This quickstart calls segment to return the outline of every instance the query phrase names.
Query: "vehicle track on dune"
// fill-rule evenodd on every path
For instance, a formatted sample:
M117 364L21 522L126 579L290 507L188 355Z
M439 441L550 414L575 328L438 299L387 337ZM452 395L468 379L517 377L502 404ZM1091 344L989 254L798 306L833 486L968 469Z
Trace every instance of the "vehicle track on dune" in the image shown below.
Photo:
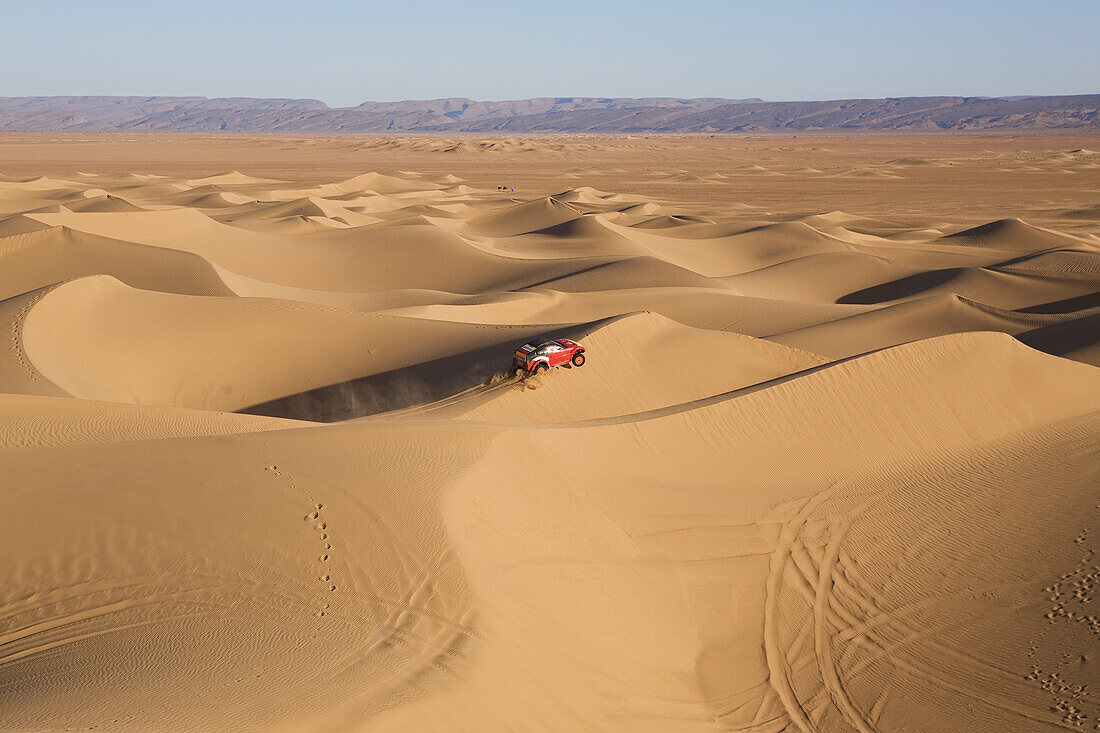
M772 689L794 724L804 731L851 730L866 733L881 730L876 720L889 712L889 688L898 685L941 690L1005 720L1028 726L1078 728L1086 720L1100 721L1100 704L1074 681L1050 673L1048 665L1066 664L1060 648L1044 646L1041 622L1078 621L1095 637L1097 627L1089 610L1096 573L1090 550L1076 567L1042 589L1042 579L1017 578L1010 560L997 562L991 578L968 573L965 564L984 553L1011 546L995 529L982 530L980 539L945 535L970 513L983 510L1006 486L1012 493L1033 485L1055 454L1067 446L1086 446L1094 415L1045 426L1034 436L1013 435L979 446L976 451L941 451L915 472L904 466L884 469L884 474L834 484L806 499L783 528L768 570L763 633ZM1027 677L1009 672L1003 659L980 657L958 647L958 640L967 637L974 648L987 648L971 638L987 636L1010 619L1036 630L1029 648L1001 649L1000 654L1044 660ZM927 534L908 562L898 562L897 556L875 547L885 539L877 534L885 526L904 539L914 531ZM925 576L934 556L945 553L955 559L941 577ZM1087 540L1088 531L1071 536L1055 522L1053 531L1078 546ZM938 514L946 527L899 519L904 512L923 519ZM978 494L967 496L953 488L963 475ZM1071 473L1089 472L1087 457L1065 468ZM1082 610L1064 611L1067 596L1082 605ZM889 474L904 471L911 479L899 484ZM1039 690L1054 696L1054 705L1044 704ZM1006 594L1010 597L993 606L989 601Z

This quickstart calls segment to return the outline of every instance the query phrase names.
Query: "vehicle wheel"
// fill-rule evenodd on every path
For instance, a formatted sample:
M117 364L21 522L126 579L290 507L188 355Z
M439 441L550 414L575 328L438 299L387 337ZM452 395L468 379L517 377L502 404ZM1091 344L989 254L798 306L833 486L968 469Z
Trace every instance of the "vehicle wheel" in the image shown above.
M546 371L549 369L549 365L545 362L541 362L536 364L533 370L534 375Z
M583 352L579 352L574 354L571 360L571 364L574 366L579 367L583 366L585 362L585 355Z

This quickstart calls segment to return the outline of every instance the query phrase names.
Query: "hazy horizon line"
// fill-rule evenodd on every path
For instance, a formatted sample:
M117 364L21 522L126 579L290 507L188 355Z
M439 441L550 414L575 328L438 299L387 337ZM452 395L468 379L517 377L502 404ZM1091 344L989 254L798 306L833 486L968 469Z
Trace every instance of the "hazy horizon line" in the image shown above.
M0 95L0 99L100 98L113 99L202 99L211 101L222 100L267 100L313 102L323 104L331 109L354 109L365 104L393 104L458 100L479 103L500 103L536 100L593 100L630 100L634 101L659 100L693 101L706 100L752 103L819 103L826 102L904 99L935 99L939 98L1009 100L1048 97L1075 97L1100 95L1099 91L1065 93L969 94L906 94L879 96L855 96L779 99L755 96L741 97L731 97L719 95L680 96L655 94L642 96L578 95L557 95L547 94L524 97L494 98L479 98L463 96L411 97L396 99L365 99L356 104L346 105L334 105L318 97L229 95L179 94L127 94L93 93Z

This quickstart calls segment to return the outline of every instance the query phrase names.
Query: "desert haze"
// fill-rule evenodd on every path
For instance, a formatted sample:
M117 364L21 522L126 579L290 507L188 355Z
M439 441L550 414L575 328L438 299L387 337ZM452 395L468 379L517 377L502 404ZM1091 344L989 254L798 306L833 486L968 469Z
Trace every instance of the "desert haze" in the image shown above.
M1100 462L1100 134L785 136L171 136L124 132L0 134L0 454L0 730L214 731L627 730L662 731L1048 731L1100 729L1100 615L1096 603ZM517 346L541 338L574 338L586 347L587 364L523 378L509 369Z
M501 101L479 101L463 98L362 103L353 107L331 107L316 99L169 97L117 97L95 96L0 97L0 131L103 132L371 133L386 132L442 133L694 133L844 131L929 131L1052 130L1100 131L1100 94L1006 97L963 97L953 96L773 102L759 99L546 97Z

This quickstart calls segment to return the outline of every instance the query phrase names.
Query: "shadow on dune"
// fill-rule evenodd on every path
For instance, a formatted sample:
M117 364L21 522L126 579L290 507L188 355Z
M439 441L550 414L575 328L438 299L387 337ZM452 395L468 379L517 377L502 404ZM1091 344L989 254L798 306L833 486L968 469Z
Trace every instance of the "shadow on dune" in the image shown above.
M1063 314L1100 307L1100 291L1084 295L1058 300L1024 308L1017 309L1020 313L1043 314Z
M243 408L238 413L323 422L336 422L429 404L479 386L491 384L503 375L511 375L511 362L515 349L526 341L565 338L580 340L593 331L626 316L624 315L581 324L553 327L520 340L499 343L492 346L357 379L329 385Z
M1017 335L1016 339L1033 348L1054 355L1061 356L1080 351L1100 344L1100 311L1082 317L1040 327ZM1076 354L1075 359L1100 366L1095 360Z
M488 382L496 375L506 371L516 345L504 344L315 389L291 395L242 409L240 413L323 422L336 422L426 404Z
M878 285L853 292L843 296L836 301L837 304L853 304L868 305L882 303L916 295L949 282L961 273L964 268L948 268L919 273Z
M1092 253L1073 249L1058 248L1028 253L979 267L952 267L917 273L848 293L837 300L837 304L856 304L867 305L878 304L913 296L946 284L969 271L975 272L980 270L1003 275L1048 275L1056 277L1063 273L1056 269L1052 271L1041 269L1031 272L1020 272L1012 267L1031 262L1041 262L1040 258L1062 255L1082 257L1096 256ZM1065 313L1092 307L1100 303L1100 292L1035 306L1019 311L1030 313Z

